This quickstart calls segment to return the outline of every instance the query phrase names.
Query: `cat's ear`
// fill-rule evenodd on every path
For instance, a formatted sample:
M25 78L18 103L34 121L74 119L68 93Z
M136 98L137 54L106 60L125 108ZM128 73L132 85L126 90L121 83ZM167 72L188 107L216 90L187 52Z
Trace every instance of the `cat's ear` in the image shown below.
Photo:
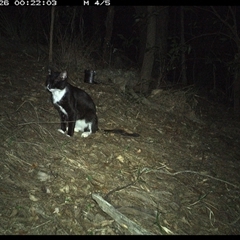
M63 81L66 80L67 76L67 71L66 70L62 72L61 72L59 76L60 76L60 77Z

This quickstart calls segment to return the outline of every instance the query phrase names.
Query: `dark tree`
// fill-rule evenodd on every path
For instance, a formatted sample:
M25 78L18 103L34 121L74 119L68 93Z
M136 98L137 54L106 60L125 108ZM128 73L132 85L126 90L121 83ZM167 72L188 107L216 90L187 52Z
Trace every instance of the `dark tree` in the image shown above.
M103 55L104 65L109 64L111 53L111 42L113 26L114 12L114 7L110 6L112 7L108 7L108 10L106 20L106 32L103 45Z
M185 52L183 47L185 44L185 38L184 33L185 35L184 20L184 8L182 5L180 8L181 30L180 28L181 34L181 44L182 48L181 55L181 65L182 79L182 83L183 85L187 85L187 81L186 66L186 61Z
M211 10L215 17L225 26L227 32L223 32L224 36L227 36L230 40L234 42L236 46L236 53L235 53L233 61L232 60L233 66L233 72L234 76L233 85L232 90L233 88L234 109L234 114L239 117L240 115L240 37L238 32L237 15L237 7L232 6L228 6L228 10L226 14L227 15L221 14L218 12L216 7L211 7Z
M150 81L151 81L152 70L154 61L155 46L156 32L156 7L154 6L148 6L147 9L147 30L146 43L144 56L140 75L142 83L142 90L145 94L148 90Z
M166 81L167 69L166 71L167 64L166 59L168 48L168 41L167 43L168 35L168 31L169 11L169 7L167 6L157 6L158 12L156 20L157 22L156 35L156 45L155 54L154 67L153 71L156 72L156 77L153 78L152 86L150 87L155 88L159 88L161 82L165 82Z

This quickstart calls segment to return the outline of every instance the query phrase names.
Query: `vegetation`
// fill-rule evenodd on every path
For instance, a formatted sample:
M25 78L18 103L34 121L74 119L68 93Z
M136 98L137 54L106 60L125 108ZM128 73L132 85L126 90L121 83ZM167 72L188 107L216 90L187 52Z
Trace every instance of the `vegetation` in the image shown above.
M234 106L236 116L240 111L239 88L239 59L240 39L238 31L238 21L236 17L239 12L239 7L228 6L214 7L196 7L158 6L145 8L140 6L132 7L90 7L76 6L70 7L56 7L53 36L53 61L55 65L78 69L81 63L80 59L84 57L99 67L136 67L140 74L141 88L137 90L147 95L152 89L166 87L193 85L199 89L204 95ZM51 7L34 8L24 7L20 8L9 7L0 10L1 35L16 44L30 44L35 45L40 58L47 56L50 40Z
M0 234L110 234L114 235L135 234L240 234L240 228L240 179L239 170L240 148L240 121L232 117L233 106L237 116L239 104L239 40L237 19L239 7L179 7L169 6L147 7L67 7L49 8L14 7L0 8L0 32L1 36L0 73L1 104L0 109L0 158L1 194L0 211L1 215ZM59 120L44 85L49 64L57 70L67 69L70 83L88 92L96 103L99 120L99 131L84 139L77 132L71 139L58 132ZM102 130L117 128L140 134L137 139L106 133ZM101 84L88 84L83 81L85 68L96 70L95 80Z

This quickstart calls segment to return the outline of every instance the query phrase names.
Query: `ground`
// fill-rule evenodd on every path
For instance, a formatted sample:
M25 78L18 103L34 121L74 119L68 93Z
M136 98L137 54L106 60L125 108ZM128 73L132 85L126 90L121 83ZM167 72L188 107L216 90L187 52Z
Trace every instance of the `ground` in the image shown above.
M87 91L95 101L99 120L99 131L86 138L81 138L79 133L70 138L58 132L59 124L59 117L50 100L50 96L44 85L47 73L44 62L22 51L3 49L0 58L0 87L1 91L0 120L1 149L0 154L0 190L1 194L0 209L0 233L25 235L34 234L101 234L167 234L240 234L240 201L239 196L240 168L240 122L231 118L231 113L222 110L206 100L196 96L199 111L194 112L184 107L185 111L180 111L186 100L186 92L156 90L147 99L120 92L114 84L87 84L82 81L83 76L69 73L71 83ZM140 137L126 137L116 134L105 134L103 129L117 128L139 133ZM100 196L106 201L103 205L96 200L96 196Z

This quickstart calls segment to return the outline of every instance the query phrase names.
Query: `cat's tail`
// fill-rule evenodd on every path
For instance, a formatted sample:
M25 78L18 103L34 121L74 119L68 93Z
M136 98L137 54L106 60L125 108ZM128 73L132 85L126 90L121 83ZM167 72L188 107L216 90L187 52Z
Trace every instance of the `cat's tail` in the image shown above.
M130 133L122 129L104 129L103 131L105 132L119 134L124 136L133 137L137 137L141 136L137 133Z

